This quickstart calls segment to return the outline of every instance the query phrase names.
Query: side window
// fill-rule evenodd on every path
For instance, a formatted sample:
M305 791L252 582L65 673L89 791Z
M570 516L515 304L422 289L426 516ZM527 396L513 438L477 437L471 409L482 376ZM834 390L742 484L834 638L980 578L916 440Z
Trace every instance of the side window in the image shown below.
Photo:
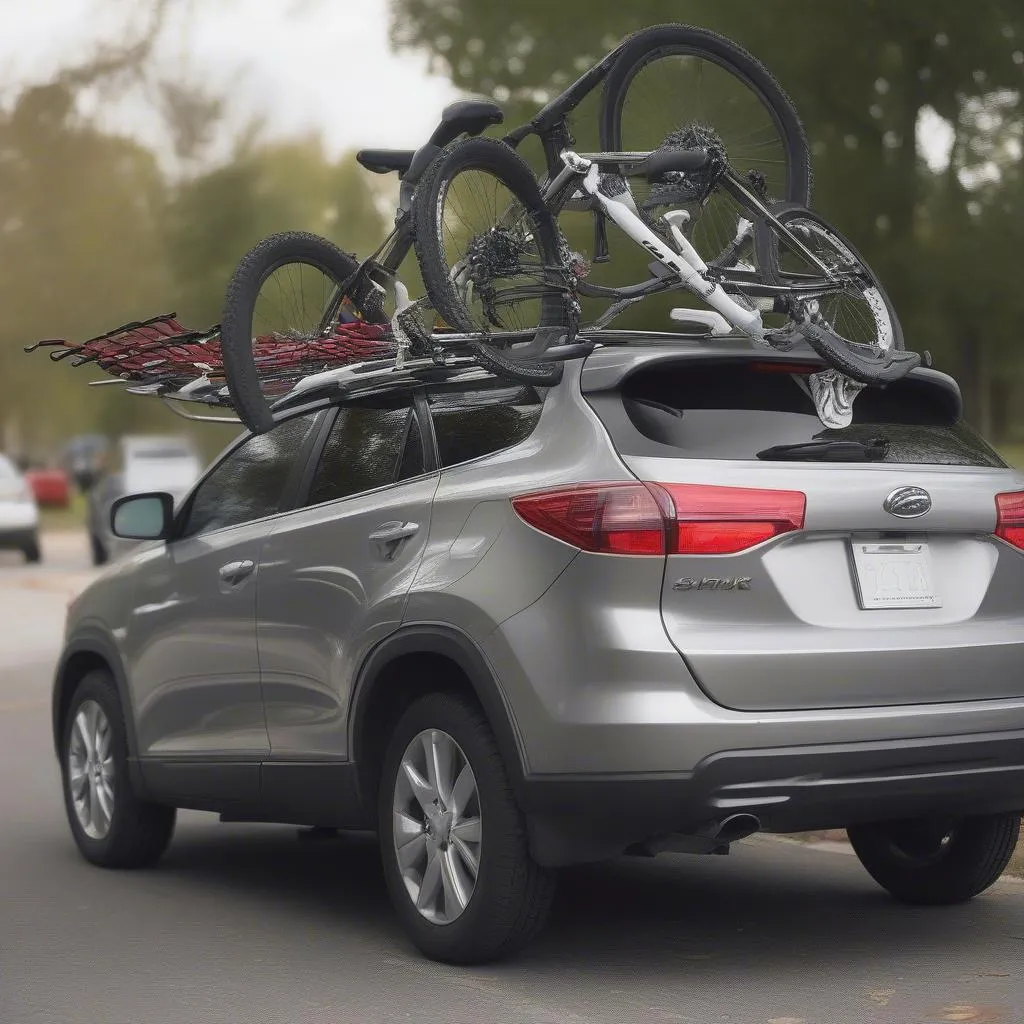
M440 465L444 467L464 462L514 446L529 437L539 420L544 401L533 388L516 387L433 395L430 400Z
M423 445L417 421L408 404L386 406L366 404L353 404L340 409L325 445L311 484L307 504L312 505L348 497L425 473Z
M183 535L192 536L258 519L278 511L297 456L319 413L315 412L285 421L267 433L251 437L222 460L200 484L193 497Z

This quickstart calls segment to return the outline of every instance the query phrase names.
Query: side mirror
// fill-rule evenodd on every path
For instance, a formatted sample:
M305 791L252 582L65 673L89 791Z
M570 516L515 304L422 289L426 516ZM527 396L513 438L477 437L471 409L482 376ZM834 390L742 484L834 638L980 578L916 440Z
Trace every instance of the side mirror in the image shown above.
M126 539L143 540L166 539L169 535L173 519L173 497L163 491L129 495L118 499L113 503L110 514L111 530L115 536Z

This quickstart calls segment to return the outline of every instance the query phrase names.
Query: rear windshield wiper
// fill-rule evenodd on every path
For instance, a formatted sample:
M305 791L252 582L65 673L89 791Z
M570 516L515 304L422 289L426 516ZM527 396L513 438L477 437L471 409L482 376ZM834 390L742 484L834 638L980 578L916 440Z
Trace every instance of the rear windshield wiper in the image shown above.
M820 439L792 444L776 445L757 452L757 458L762 460L797 461L867 462L884 460L889 450L889 443L887 439L880 437L869 441Z

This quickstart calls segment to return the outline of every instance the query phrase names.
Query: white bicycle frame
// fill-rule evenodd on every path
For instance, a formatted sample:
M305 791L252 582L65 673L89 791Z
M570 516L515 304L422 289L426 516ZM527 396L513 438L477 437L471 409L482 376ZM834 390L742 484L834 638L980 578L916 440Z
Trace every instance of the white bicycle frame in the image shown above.
M683 286L705 302L730 325L746 334L757 343L770 347L758 304L753 310L736 302L719 284L708 277L708 267L684 234L682 228L689 216L686 211L672 211L664 215L678 251L674 251L646 225L638 213L628 186L615 196L604 195L600 189L601 172L597 162L565 149L561 155L567 168L582 175L580 187L605 214L632 239L647 250L661 263L678 275ZM848 426L852 420L853 402L864 386L834 369L828 368L810 376L806 387L824 426L837 429ZM723 333L715 322L719 317L714 313L696 310L673 310L673 318L704 321L714 334ZM751 222L743 220L740 224L737 242L752 228Z
M563 151L562 158L568 168L582 174L581 187L610 219L632 239L647 250L661 263L678 275L684 287L724 317L727 322L756 341L767 344L761 313L741 305L728 295L719 283L708 280L708 267L684 234L680 226L689 218L685 211L673 211L664 216L679 251L674 251L646 225L638 213L628 188L612 198L601 192L599 186L601 174L597 163L570 151Z

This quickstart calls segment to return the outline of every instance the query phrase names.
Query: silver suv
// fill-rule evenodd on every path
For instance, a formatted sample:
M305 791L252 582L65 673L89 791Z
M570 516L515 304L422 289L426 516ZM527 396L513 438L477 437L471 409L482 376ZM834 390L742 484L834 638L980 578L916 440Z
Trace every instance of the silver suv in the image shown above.
M956 383L932 369L859 397L851 428L823 431L807 394L806 374L821 366L804 352L753 355L746 343L685 344L623 334L567 369L562 384L545 392L510 386L473 369L428 375L343 369L308 381L265 435L240 437L206 474L175 514L166 495L130 496L113 508L114 532L146 543L95 581L71 607L53 697L53 726L71 830L85 858L108 867L152 864L168 846L178 806L218 812L223 820L377 830L390 898L411 939L428 956L451 962L483 962L519 948L545 921L557 866L662 850L713 853L752 833L847 827L857 855L878 882L905 903L955 903L981 892L999 876L1015 846L1024 802L1024 481L963 423Z

